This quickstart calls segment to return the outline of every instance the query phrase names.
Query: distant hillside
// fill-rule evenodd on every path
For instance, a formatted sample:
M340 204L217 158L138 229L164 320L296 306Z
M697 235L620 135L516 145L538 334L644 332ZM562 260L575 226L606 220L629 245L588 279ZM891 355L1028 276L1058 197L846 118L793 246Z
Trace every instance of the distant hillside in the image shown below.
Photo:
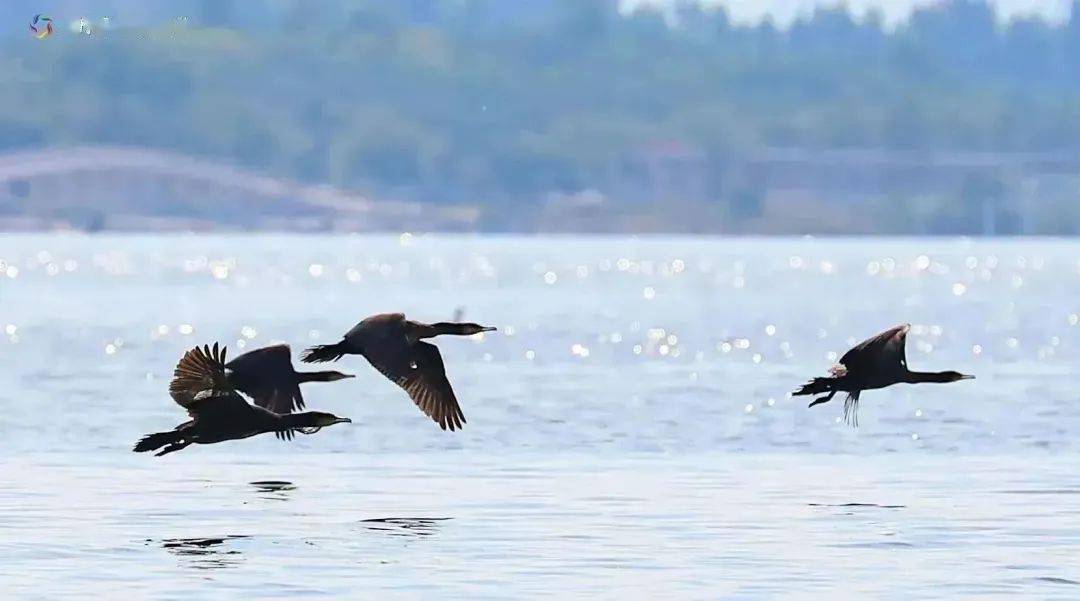
M190 21L160 21L160 4L147 3L143 17L154 27L118 27L82 37L65 31L42 41L23 35L0 44L0 152L77 144L140 146L217 159L279 178L361 191L374 198L485 207L485 228L533 229L538 215L559 227L613 227L602 218L587 216L601 205L573 200L603 198L603 213L627 215L625 228L722 231L831 230L830 206L844 206L844 231L919 231L948 233L1074 231L1077 224L1029 217L1076 201L1071 171L1080 149L1080 18L1060 27L1023 19L1001 29L986 4L962 1L922 10L896 32L884 33L875 22L856 23L842 10L824 10L787 31L733 26L725 14L684 6L673 29L656 13L640 12L623 19L606 0L549 0L523 8L497 0L356 0L313 3L285 0L245 3L180 0L167 6L191 8ZM837 159L825 165L810 159L825 153ZM54 10L75 10L71 0Z

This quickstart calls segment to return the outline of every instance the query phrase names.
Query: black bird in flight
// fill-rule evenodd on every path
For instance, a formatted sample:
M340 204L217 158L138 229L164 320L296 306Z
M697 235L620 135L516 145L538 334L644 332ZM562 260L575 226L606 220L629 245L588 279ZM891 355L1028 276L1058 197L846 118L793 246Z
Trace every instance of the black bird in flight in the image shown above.
M304 363L336 361L346 354L362 354L378 371L405 390L421 410L439 424L442 429L459 430L466 421L446 374L444 363L437 347L421 340L441 335L472 335L497 329L472 323L452 323L444 322L428 324L407 320L402 313L376 315L366 318L346 333L341 341L335 344L315 346L306 350L302 357Z
M844 420L853 425L858 426L857 409L861 391L884 388L899 383L948 383L975 377L954 371L932 372L918 372L908 370L905 351L906 336L911 324L903 324L885 331L853 347L829 371L831 376L814 378L793 393L794 396L829 393L810 402L809 407L830 401L837 392L847 393L844 405Z
M279 344L253 350L238 356L225 364L228 381L236 389L252 398L255 404L278 414L285 414L303 409L305 405L299 384L310 382L331 382L355 376L336 371L296 372L291 362L289 345Z
M170 431L149 434L138 441L133 450L138 453L162 449L154 455L160 456L183 449L192 443L207 444L246 438L268 432L274 432L291 439L295 431L310 435L322 428L339 423L351 423L349 419L322 412L307 412L282 415L249 403L240 395L229 381L224 363L226 349L215 346L197 347L185 353L177 365L169 389L170 397L187 411L191 419Z

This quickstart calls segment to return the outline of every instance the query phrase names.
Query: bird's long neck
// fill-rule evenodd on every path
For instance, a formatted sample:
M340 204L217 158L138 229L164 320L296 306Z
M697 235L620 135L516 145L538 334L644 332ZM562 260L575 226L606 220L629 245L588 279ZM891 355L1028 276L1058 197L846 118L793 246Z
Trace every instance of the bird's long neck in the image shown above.
M282 427L287 428L296 428L311 427L315 426L314 415L310 412L302 412L298 413L279 415L279 422Z
M313 372L297 372L297 379L298 383L313 382L326 382L333 381L338 374L338 372L332 371L317 371Z
M465 324L448 322L440 322L432 324L418 324L416 338L429 338L441 335L470 335L473 333L465 328Z
M907 371L904 378L904 382L909 383L948 383L954 381L951 373L947 372L929 372Z

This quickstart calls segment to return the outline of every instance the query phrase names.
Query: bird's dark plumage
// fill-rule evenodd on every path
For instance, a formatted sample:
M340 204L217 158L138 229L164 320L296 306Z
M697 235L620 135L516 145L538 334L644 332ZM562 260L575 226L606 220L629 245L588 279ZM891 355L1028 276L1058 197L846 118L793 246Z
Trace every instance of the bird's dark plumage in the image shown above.
M421 410L444 429L460 429L466 421L447 376L441 355L437 347L425 342L416 342L409 347L377 347L365 354L371 364L382 374L405 390Z
M885 331L860 343L845 353L839 361L848 373L864 374L867 381L880 381L886 385L898 382L907 371L906 348L906 336L910 329L910 324L902 324Z
M378 371L404 389L423 412L439 424L442 429L459 430L466 421L445 371L445 366L438 348L420 340L441 335L471 335L496 329L472 323L444 323L426 324L408 320L399 312L368 317L351 329L338 343L313 347L307 350L303 356L304 362L319 362L334 361L347 354L362 354Z
M241 396L229 381L224 362L226 350L216 345L197 347L185 353L175 368L174 377L169 386L170 395L181 407L185 408L192 419L178 426L173 431L154 433L143 437L135 446L136 453L163 449L155 455L159 456L180 450L193 443L206 444L245 438L267 432L274 432L291 439L295 432L312 433L323 427L350 421L327 413L312 412L282 415L249 403Z
M243 354L225 364L229 383L238 390L251 397L255 404L280 414L298 411L306 407L300 387L301 383L313 381L333 381L354 376L335 371L307 372L295 372L291 360L291 352L288 345L278 344L253 350Z
M814 378L793 393L794 396L805 395L828 394L810 403L810 407L827 402L838 392L845 392L844 419L853 425L858 426L858 402L862 391L887 387L897 383L950 382L974 377L952 371L940 372L914 372L908 369L906 357L906 336L910 329L910 324L903 324L887 330L858 344L841 357L838 364L830 369L830 376Z

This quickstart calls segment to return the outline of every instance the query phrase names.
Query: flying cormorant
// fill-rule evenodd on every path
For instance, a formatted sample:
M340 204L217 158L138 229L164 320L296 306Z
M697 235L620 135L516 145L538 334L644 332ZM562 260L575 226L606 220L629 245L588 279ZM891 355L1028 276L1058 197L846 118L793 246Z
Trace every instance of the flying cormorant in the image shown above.
M156 455L160 456L183 449L192 443L209 444L230 440L242 439L266 432L274 432L290 439L295 431L310 435L323 427L339 423L351 423L349 419L322 412L307 412L282 415L249 403L239 394L229 380L224 365L225 349L214 346L197 347L185 353L177 365L169 389L172 399L186 409L192 419L169 431L150 434L138 441L133 450L137 452L160 450Z
M239 391L251 397L256 404L275 413L284 414L303 409L305 405L299 384L309 382L330 382L355 376L335 371L296 372L291 362L289 345L279 344L253 350L238 356L225 364L226 372L230 384Z
M829 393L810 402L809 407L828 402L838 391L847 393L844 406L845 421L858 426L857 412L860 393L865 390L878 389L901 383L946 383L975 378L955 371L933 372L917 372L908 370L905 352L906 335L910 329L910 324L903 324L885 331L857 345L842 356L838 364L829 369L830 376L814 378L792 394L796 396Z
M376 315L366 318L346 333L341 341L335 344L314 346L305 351L301 359L307 363L336 361L346 354L362 354L378 371L404 389L422 411L440 425L442 429L459 430L466 421L446 375L444 363L437 347L420 340L441 335L471 335L497 329L472 323L441 323L428 324L407 320L402 313Z

